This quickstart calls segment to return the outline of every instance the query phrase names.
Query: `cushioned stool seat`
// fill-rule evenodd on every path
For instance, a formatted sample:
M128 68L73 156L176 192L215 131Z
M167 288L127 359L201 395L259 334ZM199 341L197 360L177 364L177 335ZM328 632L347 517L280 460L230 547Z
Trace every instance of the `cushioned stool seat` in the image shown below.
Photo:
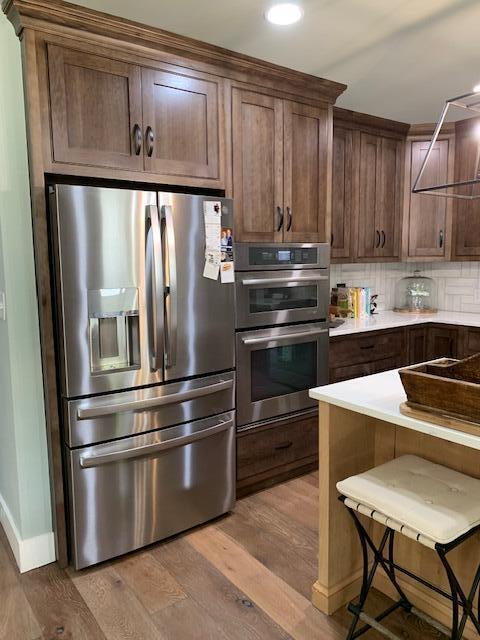
M344 496L385 516L387 520L382 523L397 529L393 524L398 523L412 532L417 532L434 543L446 544L454 540L480 523L480 480L471 477L413 455L405 455L365 472L346 479L337 484L338 491ZM369 515L375 519L375 513Z

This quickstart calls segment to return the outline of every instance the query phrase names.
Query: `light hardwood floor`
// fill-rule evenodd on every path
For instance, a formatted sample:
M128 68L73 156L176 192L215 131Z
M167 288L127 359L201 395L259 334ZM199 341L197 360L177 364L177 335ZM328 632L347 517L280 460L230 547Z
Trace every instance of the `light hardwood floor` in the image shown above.
M61 570L53 564L19 576L4 535L0 533L0 640L335 640L344 638L351 617L343 610L328 619L310 604L310 591L316 575L317 523L317 473L312 473L238 501L234 513L186 534L91 569L78 572ZM412 616L398 612L387 624L402 638L413 640L443 637ZM386 604L387 598L375 593L370 604L373 611ZM375 632L370 632L363 637L374 640L382 638Z

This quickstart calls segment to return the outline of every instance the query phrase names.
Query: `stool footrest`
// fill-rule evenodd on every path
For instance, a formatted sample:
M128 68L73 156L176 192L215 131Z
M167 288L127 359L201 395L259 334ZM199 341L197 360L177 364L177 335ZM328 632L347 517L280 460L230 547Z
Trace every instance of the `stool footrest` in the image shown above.
M404 640L392 632L375 619L368 615L363 612L359 613L359 619L363 622L369 627L374 629L390 640ZM359 629L359 636L361 631L363 634L363 629Z

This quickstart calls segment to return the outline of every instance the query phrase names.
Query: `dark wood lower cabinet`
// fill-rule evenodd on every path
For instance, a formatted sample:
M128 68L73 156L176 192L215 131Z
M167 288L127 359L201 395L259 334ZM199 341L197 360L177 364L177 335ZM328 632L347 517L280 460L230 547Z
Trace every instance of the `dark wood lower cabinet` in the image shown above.
M237 434L237 496L240 497L298 475L309 472L318 466L318 410L313 410L308 412L274 420L240 430Z
M408 363L407 343L407 334L404 328L381 331L371 331L363 333L334 337L330 339L330 379L331 383L371 374L403 366Z

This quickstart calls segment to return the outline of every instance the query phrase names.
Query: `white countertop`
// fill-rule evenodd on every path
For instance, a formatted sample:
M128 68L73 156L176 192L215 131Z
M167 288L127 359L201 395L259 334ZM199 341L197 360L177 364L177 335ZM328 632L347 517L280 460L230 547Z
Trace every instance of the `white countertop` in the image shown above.
M309 393L310 397L333 405L387 422L472 448L480 450L480 429L478 436L469 434L408 417L400 413L399 406L407 399L397 369L372 375L311 389Z
M440 311L434 314L428 314L414 315L403 313L399 313L392 311L382 311L377 314L361 319L345 319L345 321L340 327L330 330L330 337L352 334L369 331L388 329L398 327L429 323L434 323L480 327L480 314L444 311Z

